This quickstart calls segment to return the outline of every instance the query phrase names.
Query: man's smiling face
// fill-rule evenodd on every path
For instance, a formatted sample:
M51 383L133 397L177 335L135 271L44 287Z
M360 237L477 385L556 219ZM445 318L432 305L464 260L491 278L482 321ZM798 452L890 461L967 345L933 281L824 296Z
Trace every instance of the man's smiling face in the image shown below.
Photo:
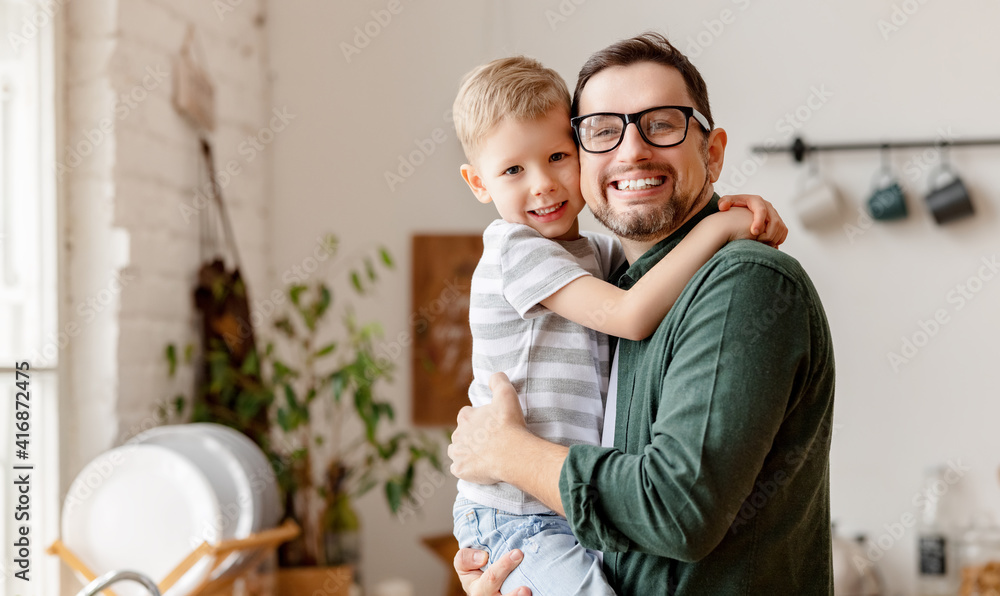
M692 120L685 142L672 147L658 148L645 143L635 125L627 126L620 146L608 153L596 154L580 151L582 193L595 217L620 238L640 242L658 241L674 230L707 203L712 194L712 182L718 179L725 145L725 133L720 128L708 133ZM629 66L608 68L592 75L580 94L579 115L598 112L633 113L652 107L670 105L693 106L682 75L676 69L651 62L640 62Z

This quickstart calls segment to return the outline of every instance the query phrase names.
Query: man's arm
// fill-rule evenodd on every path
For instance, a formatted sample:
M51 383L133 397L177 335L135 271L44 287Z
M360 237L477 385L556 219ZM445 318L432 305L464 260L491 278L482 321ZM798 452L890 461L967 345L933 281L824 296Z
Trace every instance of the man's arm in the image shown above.
M569 450L534 437L526 428L512 387L499 374L490 379L495 401L486 407L463 409L449 451L455 476L478 483L509 482L542 500L547 506L565 515L583 546L608 551L639 551L682 560L698 560L712 550L727 532L741 501L749 495L788 410L790 397L802 384L809 359L823 355L811 353L809 311L820 306L812 302L801 284L765 264L741 262L712 266L691 282L700 288L695 295L688 295L669 317L676 326L674 344L650 429L648 442L638 454L586 445L575 445ZM552 492L553 477L558 478L559 493ZM624 431L621 419L616 432Z
M493 393L493 403L476 408L465 407L459 412L457 429L453 432L447 455L453 460L450 471L458 478L480 484L491 484L501 481L507 482L534 496L555 512L565 516L559 492L559 474L569 449L544 440L534 435L527 429L515 390L504 373L496 373L490 377L490 387Z

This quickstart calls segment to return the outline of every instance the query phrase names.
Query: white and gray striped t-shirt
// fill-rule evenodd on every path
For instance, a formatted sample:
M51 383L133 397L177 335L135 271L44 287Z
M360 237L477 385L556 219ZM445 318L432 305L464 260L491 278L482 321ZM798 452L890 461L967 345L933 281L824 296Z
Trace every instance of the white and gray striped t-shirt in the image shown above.
M573 280L589 274L604 280L625 260L620 244L610 236L583 232L584 237L570 242L549 240L528 226L496 220L484 231L484 252L471 281L470 324L473 340L473 380L469 392L473 407L491 402L489 379L494 372L505 372L517 391L529 430L540 437L562 445L585 444L600 445L610 368L607 336L554 314L539 303ZM482 505L516 514L537 514L551 511L539 501L509 484L480 485L459 481L459 494Z

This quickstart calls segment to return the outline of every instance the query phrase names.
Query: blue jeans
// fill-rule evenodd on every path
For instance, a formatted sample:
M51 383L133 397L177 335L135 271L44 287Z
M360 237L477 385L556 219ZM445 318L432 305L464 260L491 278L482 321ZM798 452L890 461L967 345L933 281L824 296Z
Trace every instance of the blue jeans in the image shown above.
M504 582L501 592L505 593L521 586L530 587L533 596L587 595L614 596L614 592L608 584L597 556L580 545L565 519L556 514L516 515L483 506L459 496L454 507L454 533L461 548L474 548L487 551L491 562L496 561L511 550L521 549L525 557Z

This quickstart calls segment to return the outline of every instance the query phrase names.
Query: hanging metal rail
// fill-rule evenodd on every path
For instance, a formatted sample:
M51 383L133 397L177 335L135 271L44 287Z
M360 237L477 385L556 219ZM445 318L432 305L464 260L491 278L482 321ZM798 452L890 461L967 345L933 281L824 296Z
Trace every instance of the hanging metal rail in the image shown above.
M902 148L922 148L927 147L946 148L955 147L1000 145L1000 138L967 139L951 140L944 139L930 140L896 141L833 143L817 145L806 144L801 137L796 137L792 145L782 146L754 146L750 149L756 153L791 153L797 162L802 162L808 153L826 151L843 151L880 150Z

